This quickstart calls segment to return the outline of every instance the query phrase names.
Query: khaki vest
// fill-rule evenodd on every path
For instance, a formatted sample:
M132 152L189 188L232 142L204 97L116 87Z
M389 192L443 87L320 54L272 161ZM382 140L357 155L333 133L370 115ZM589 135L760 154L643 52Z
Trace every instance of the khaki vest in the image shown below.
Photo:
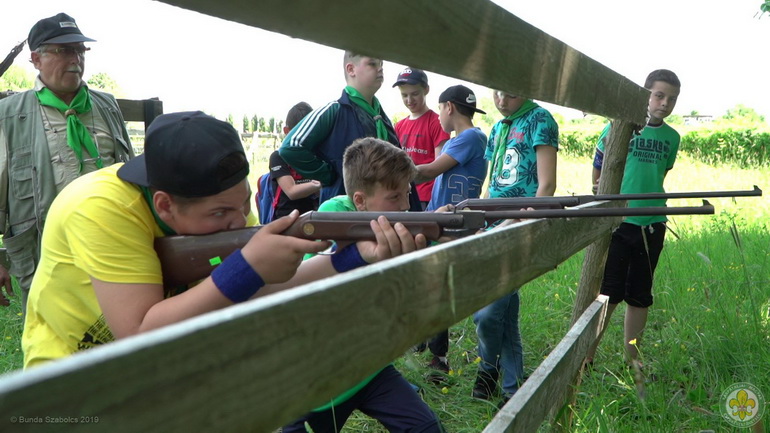
M48 210L56 194L50 153L43 125L40 105L34 91L28 91L7 97L0 102L0 134L4 134L7 144L7 179L0 179L0 230L4 234L3 239L11 265L11 274L20 280L33 274L40 257L40 239ZM89 89L93 108L106 122L115 141L115 161L123 163L134 156L123 117L113 96L109 94Z

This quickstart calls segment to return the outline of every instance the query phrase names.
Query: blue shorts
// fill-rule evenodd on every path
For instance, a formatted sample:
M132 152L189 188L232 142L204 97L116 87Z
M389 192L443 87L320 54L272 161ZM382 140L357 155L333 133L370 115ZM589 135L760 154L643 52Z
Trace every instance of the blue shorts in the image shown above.
M654 273L663 247L666 228L665 223L660 222L645 226L623 223L613 232L607 258L601 290L601 294L608 295L610 304L617 304L624 300L628 305L640 308L647 308L653 304L652 287Z

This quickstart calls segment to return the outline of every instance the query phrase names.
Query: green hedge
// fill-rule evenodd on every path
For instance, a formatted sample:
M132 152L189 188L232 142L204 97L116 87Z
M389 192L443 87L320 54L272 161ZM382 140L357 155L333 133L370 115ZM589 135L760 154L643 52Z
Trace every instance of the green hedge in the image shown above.
M720 130L694 130L683 135L681 143L680 150L686 153L694 159L711 165L728 164L735 165L741 168L761 167L770 162L770 132L761 132L754 129L733 129L729 128Z
M568 155L573 157L586 158L592 159L594 155L599 136L602 129L601 127L597 129L580 129L564 130L560 131L559 140L559 153Z
M744 168L764 166L770 162L770 132L753 129L738 129L727 128L716 130L699 129L683 133L680 146L680 151L694 159L710 165L726 164ZM570 156L589 159L593 157L601 129L570 129L562 130L560 137L560 152Z

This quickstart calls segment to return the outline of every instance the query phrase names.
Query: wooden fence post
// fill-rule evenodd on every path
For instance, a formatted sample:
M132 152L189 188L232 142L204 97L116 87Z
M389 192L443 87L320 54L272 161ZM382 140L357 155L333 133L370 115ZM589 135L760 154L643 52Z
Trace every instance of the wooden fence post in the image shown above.
M597 194L614 194L619 193L628 152L628 144L631 139L635 125L631 122L620 120L612 121L612 127L605 146L603 166ZM604 266L612 232L608 231L605 235L600 236L596 241L587 247L572 313L571 326L576 322L586 309L598 296L603 276ZM552 431L569 431L572 423L572 411L562 409L561 414L552 424ZM581 367L565 393L564 407L574 404L576 395L575 391L579 385L582 373ZM599 332L604 325L603 321L599 325ZM625 204L619 200L618 204ZM587 167L587 173L591 170Z

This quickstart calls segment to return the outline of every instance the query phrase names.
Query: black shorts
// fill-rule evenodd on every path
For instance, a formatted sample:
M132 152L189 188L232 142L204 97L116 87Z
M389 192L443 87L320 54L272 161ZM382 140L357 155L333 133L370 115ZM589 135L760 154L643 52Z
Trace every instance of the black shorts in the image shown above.
M652 287L654 273L663 247L666 228L665 223L661 222L645 226L623 223L613 232L607 258L602 285L601 293L608 296L610 304L617 304L624 300L628 305L640 308L647 308L653 304Z

